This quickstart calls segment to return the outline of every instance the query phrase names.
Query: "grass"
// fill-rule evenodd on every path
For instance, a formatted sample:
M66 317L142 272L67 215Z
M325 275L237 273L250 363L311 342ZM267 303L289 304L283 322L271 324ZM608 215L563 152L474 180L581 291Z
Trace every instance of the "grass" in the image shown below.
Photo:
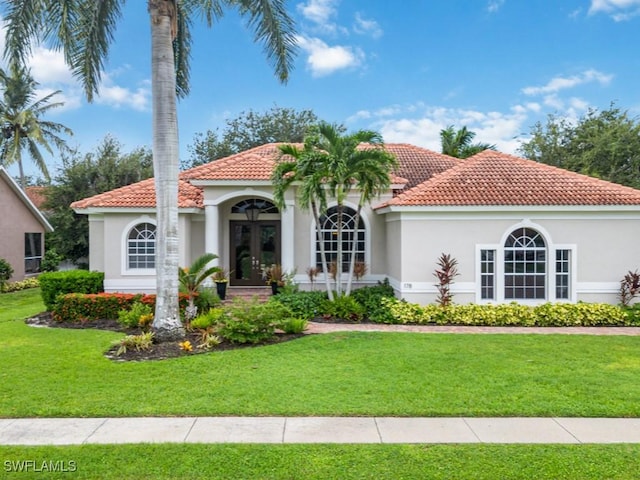
M342 479L460 479L491 480L500 479L609 480L638 478L640 445L350 445L161 445L146 444L142 445L91 445L67 447L0 447L1 472L21 461L31 460L41 467L43 462L57 462L60 467L74 465L77 471L40 474L33 472L7 473L11 478L138 479L170 479L179 478L202 479Z
M0 384L8 387L0 390L0 417L211 415L460 416L573 416L640 417L640 381L640 337L607 336L525 335L459 335L355 332L310 336L289 343L151 362L129 363L111 361L102 356L113 340L123 337L119 333L91 330L45 329L29 327L19 320L9 320L4 307L0 319ZM0 295L3 308L8 296L17 313L13 318L29 315L42 309L33 294Z

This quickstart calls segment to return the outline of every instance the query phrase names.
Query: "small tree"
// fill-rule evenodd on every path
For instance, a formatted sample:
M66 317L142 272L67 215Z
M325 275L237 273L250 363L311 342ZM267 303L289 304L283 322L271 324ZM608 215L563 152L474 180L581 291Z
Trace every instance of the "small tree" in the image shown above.
M4 259L0 257L0 291L2 291L5 285L11 277L13 275L14 271L11 265Z
M621 302L623 306L629 306L632 301L640 292L640 275L637 270L633 272L629 271L620 282L620 290L618 295Z
M197 308L194 303L199 290L203 283L211 276L222 269L216 266L209 266L210 262L219 257L212 253L206 253L196 259L189 268L180 268L178 274L180 286L185 290L188 295L188 305L185 311L185 320L188 322L197 316Z
M437 264L439 268L435 270L434 275L438 281L436 287L439 293L436 302L442 307L448 307L452 302L453 295L450 290L451 285L454 281L454 278L459 275L457 269L457 260L453 258L448 254L442 253L438 260Z

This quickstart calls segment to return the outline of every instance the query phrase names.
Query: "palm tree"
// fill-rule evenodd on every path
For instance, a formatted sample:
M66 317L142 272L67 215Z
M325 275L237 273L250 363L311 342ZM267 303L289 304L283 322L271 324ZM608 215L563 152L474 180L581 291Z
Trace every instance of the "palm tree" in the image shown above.
M323 240L321 236L319 219L322 212L327 210L327 200L325 184L328 173L325 169L326 164L311 143L311 137L306 137L303 150L292 144L280 145L281 160L273 171L271 179L274 189L274 202L279 209L286 209L285 193L293 184L297 184L298 204L302 210L311 210L314 220L318 243L320 247L321 261L325 284L329 300L333 301L333 292L330 284L328 264Z
M151 22L153 153L156 192L157 248L157 300L153 329L157 340L168 341L184 337L184 330L180 321L178 302L178 139L176 103L177 96L185 96L189 90L189 57L191 41L190 31L191 21L196 18L205 19L209 26L222 15L225 8L236 7L253 30L255 40L263 44L268 58L273 64L279 79L285 83L291 69L295 47L295 35L293 23L284 6L284 0L146 0ZM98 91L101 74L121 11L126 0L1 0L6 28L5 56L23 65L35 41L50 40L64 49L65 59L75 76L82 81L87 98L90 102Z
M397 166L396 158L385 150L381 135L376 132L361 130L351 134L343 134L343 126L321 122L305 140L305 145L302 151L291 145L281 147L282 152L291 156L298 161L279 163L274 172L273 179L276 201L282 205L283 193L292 183L299 182L299 195L301 206L309 205L314 215L323 268L329 294L327 261L324 249L324 239L320 238L319 216L327 210L327 194L335 199L338 216L337 222L336 289L338 295L342 293L343 248L342 244L343 214L346 198L355 187L359 192L358 203L355 219L355 230L359 224L362 207L390 187L390 171ZM357 248L357 234L352 237L346 294L350 294Z
M456 131L453 125L451 125L440 131L442 153L454 157L464 159L488 149L495 150L496 146L492 144L480 143L472 144L476 132L469 131L466 126Z
M10 67L8 73L0 68L0 88L4 89L0 105L0 126L2 133L0 151L0 164L7 166L14 163L18 165L21 186L24 190L26 183L22 159L22 152L25 148L29 153L36 166L49 183L50 177L46 163L40 150L40 146L52 155L51 141L59 150L67 150L66 142L56 134L62 132L72 136L72 131L62 124L43 120L42 116L50 110L62 106L62 102L49 103L51 99L61 91L57 91L36 100L36 90L39 84L33 79L29 70L14 63Z

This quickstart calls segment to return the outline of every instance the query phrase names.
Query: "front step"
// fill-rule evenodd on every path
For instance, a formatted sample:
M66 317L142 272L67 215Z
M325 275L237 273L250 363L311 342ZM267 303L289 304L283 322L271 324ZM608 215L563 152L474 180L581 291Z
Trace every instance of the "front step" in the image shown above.
M226 298L224 302L225 304L231 302L235 298L242 298L248 300L257 297L260 302L266 302L272 296L271 287L228 287L226 293Z

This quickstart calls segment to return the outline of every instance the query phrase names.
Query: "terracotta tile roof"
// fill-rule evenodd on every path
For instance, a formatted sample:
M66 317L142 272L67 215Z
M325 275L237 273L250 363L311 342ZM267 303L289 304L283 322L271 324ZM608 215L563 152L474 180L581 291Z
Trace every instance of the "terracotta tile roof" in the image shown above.
M584 205L600 206L609 205L640 205L640 190L634 189L499 152L487 150L458 163L458 165L403 193L391 200L375 208L380 208L387 205L404 206L517 206Z
M181 177L186 180L190 180L194 179L201 180L269 180L279 154L278 143L272 143L250 149L249 150L207 163L182 172Z
M25 193L27 196L35 206L37 209L41 210L43 205L47 200L46 187L42 186L29 186L25 188Z
M385 144L386 150L394 154L398 160L400 167L397 174L407 180L405 190L409 189L427 180L433 176L441 173L455 166L461 162L461 160L423 148L408 144Z
M150 178L142 181L72 203L71 208L83 209L92 207L97 208L103 208L107 207L116 208L138 207L145 208L154 208L156 204L155 188L154 179ZM178 208L203 208L203 197L201 189L192 185L184 180L179 180L178 195L179 197Z

